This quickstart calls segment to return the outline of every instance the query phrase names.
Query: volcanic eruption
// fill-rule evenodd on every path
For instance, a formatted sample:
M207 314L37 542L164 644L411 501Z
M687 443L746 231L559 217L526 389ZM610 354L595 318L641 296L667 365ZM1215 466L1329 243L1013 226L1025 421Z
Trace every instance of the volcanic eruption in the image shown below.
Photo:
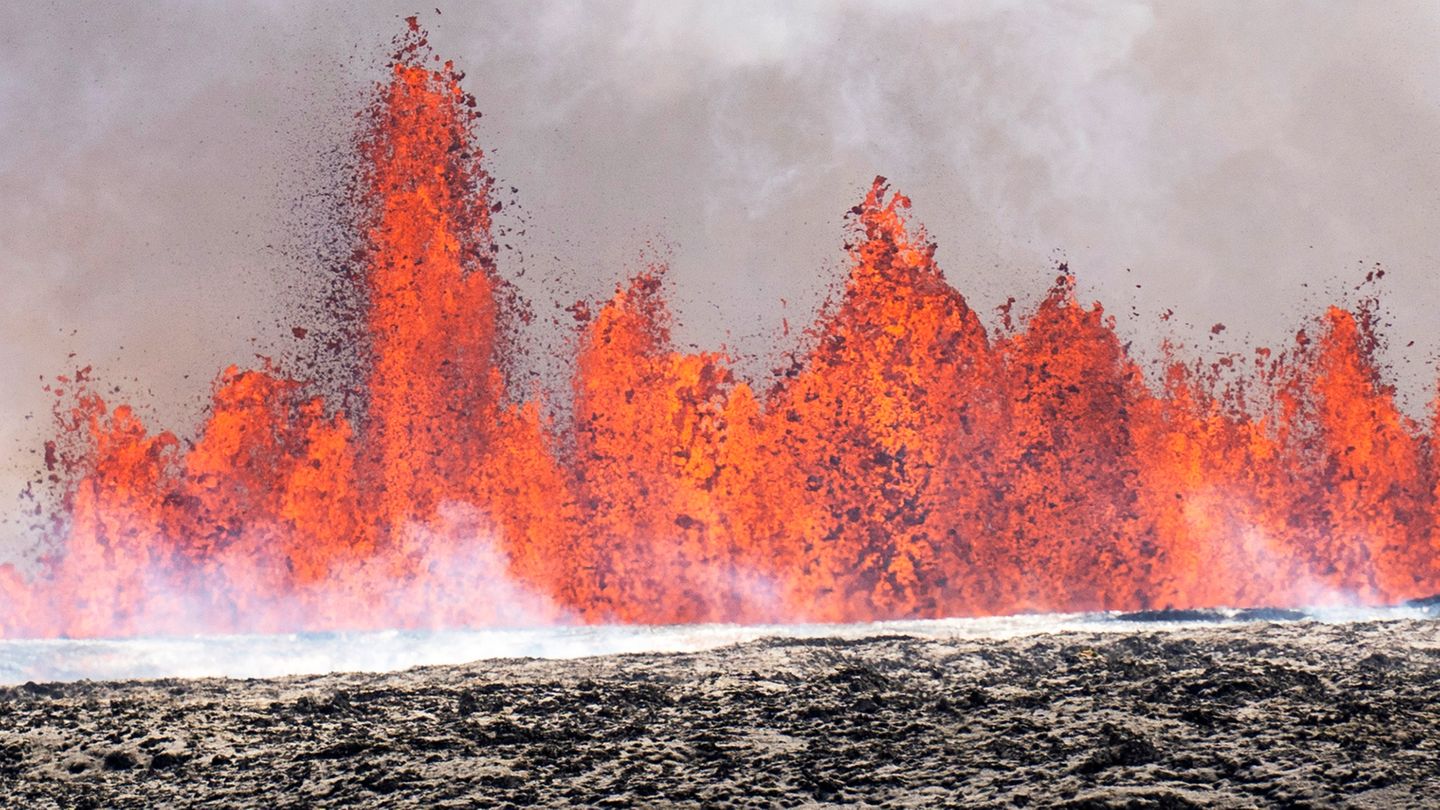
M1189 361L1169 349L1162 381L1148 381L1101 305L1079 302L1066 267L1034 311L989 329L935 264L935 246L910 218L911 201L878 177L850 213L849 276L796 355L767 388L739 378L723 353L682 353L671 343L662 267L639 272L598 308L574 307L580 330L565 419L506 382L507 345L520 316L491 235L501 204L474 137L475 103L452 64L437 62L413 18L360 134L354 284L358 397L340 403L295 369L230 367L219 374L205 424L192 439L150 430L130 407L102 399L84 368L55 385L59 434L46 448L47 474L59 493L46 525L50 543L33 573L0 567L0 631L7 637L485 626L527 621L635 623L825 621L1173 607L1395 602L1440 590L1435 424L1419 425L1400 411L1376 364L1376 302L1324 311L1286 349Z

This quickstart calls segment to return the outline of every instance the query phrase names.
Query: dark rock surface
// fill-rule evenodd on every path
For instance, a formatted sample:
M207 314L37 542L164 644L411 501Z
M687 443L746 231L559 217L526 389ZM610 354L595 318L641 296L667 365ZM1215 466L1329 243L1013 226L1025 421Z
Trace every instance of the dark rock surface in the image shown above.
M1440 593L1426 597L1420 598L1410 600L1404 603L1406 607L1419 608L1423 609L1432 615L1440 613Z
M1086 807L1433 806L1440 794L1440 622L1393 621L1330 625L1306 622L1232 624L1141 633L1075 633L986 641L888 637L765 641L703 653L618 656L577 661L514 660L377 675L337 675L259 681L219 680L27 685L0 691L0 796L13 807L468 807L546 804L591 806L1012 805Z
M1147 610L1115 614L1110 618L1116 621L1142 623L1158 623L1237 622L1260 621L1270 622L1285 621L1300 621L1311 617L1303 611L1281 608L1260 607L1234 610L1208 609L1177 609L1171 608Z

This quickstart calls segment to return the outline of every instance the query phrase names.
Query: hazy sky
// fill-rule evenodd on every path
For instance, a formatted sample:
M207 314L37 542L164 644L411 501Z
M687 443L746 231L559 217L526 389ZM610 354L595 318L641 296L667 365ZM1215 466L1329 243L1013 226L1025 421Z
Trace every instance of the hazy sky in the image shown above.
M421 16L439 53L457 62L486 115L479 130L495 176L518 191L529 233L514 244L526 258L502 265L547 315L555 303L604 293L655 255L669 258L679 342L764 356L775 349L781 318L803 325L843 271L843 215L880 173L913 198L915 219L929 227L948 277L984 312L1011 295L1033 302L1064 258L1079 275L1081 297L1102 299L1139 350L1160 340L1159 312L1174 308L1179 336L1215 346L1277 345L1377 261L1385 267L1394 373L1416 414L1433 386L1440 284L1440 3L837 2L691 3L662 0L584 3L513 1L449 4ZM210 382L223 365L295 348L282 312L303 268L292 257L314 239L310 200L334 187L333 165L410 3L0 3L0 459L0 504L19 489L49 428L39 378L87 362L174 429L191 431ZM20 540L0 524L0 553ZM1208 340L1214 322L1227 323L1223 342Z

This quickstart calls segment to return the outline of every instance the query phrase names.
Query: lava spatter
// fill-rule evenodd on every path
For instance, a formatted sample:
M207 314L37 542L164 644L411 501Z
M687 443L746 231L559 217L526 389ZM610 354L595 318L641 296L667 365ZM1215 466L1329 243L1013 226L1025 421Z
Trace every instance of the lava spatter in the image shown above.
M548 419L546 403L511 391L505 375L516 310L492 237L498 203L473 133L474 103L451 64L437 62L413 21L359 134L353 307L333 313L357 336L353 402L328 402L303 375L268 364L219 374L205 422L192 438L148 430L131 408L102 401L80 373L57 391L58 436L44 457L59 494L34 571L0 566L0 631L6 636L104 636L158 633L447 627L543 622L835 621L1074 610L1396 601L1440 591L1435 428L1404 417L1376 366L1373 305L1326 311L1283 353L1186 363L1171 355L1162 385L1148 385L1102 307L1078 302L1067 270L1033 311L990 332L935 263L935 247L910 218L910 201L879 178L853 210L849 275L784 378L765 392L736 377L723 353L680 353L672 343L662 267L639 273L598 307L575 306L578 351L564 421Z

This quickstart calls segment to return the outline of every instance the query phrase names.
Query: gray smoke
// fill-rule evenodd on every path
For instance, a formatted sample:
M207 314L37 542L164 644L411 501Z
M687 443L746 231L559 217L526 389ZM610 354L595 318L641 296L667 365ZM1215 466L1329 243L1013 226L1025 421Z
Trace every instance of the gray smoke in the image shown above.
M652 257L669 260L679 343L733 350L749 374L763 374L778 345L781 319L805 325L843 271L843 215L879 173L912 197L951 280L985 311L1012 295L1034 301L1063 258L1079 273L1081 296L1103 300L1141 353L1171 332L1204 349L1283 344L1304 317L1352 286L1374 262L1385 266L1394 377L1417 416L1433 388L1440 227L1440 7L1432 3L819 2L714 4L650 0L580 4L509 0L424 11L437 51L458 63L486 115L480 130L500 182L518 187L525 230L502 267L537 304L537 339L563 345L553 305L602 294ZM305 201L328 181L356 110L412 4L156 3L138 4L6 4L0 12L0 440L6 462L0 492L19 490L49 429L39 377L89 362L165 426L192 430L211 378L225 364L293 350L284 296L297 287L294 246L307 244ZM14 523L0 527L0 550L26 542Z

